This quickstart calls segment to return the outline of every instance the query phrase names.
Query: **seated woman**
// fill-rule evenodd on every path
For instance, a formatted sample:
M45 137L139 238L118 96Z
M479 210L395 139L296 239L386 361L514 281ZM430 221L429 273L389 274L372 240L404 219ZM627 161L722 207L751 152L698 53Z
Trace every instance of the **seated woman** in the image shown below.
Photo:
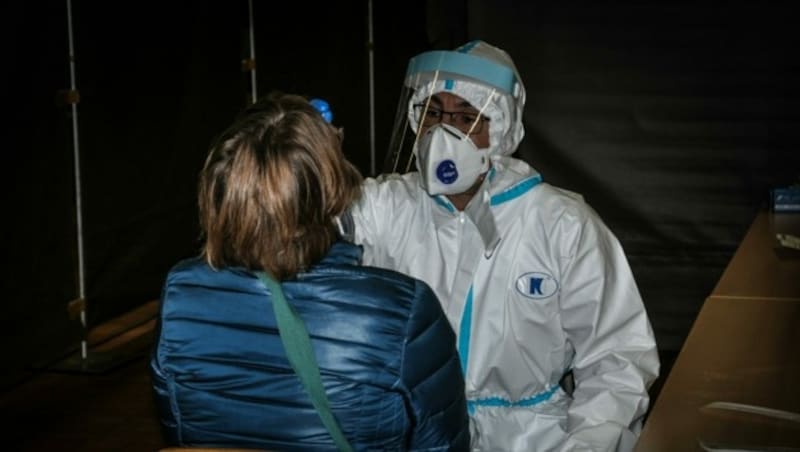
M287 301L306 325L330 407L346 439L355 450L466 450L470 441L463 380L453 332L432 291L424 282L390 271L360 265L362 249L337 238L337 219L360 194L361 176L343 156L339 134L304 98L275 92L245 110L211 148L199 181L199 216L205 241L201 256L181 262L170 271L163 289L157 339L150 365L159 414L167 442L174 446L234 447L279 450L335 450L333 440L285 354L273 310L273 294L256 274L263 271L278 280Z

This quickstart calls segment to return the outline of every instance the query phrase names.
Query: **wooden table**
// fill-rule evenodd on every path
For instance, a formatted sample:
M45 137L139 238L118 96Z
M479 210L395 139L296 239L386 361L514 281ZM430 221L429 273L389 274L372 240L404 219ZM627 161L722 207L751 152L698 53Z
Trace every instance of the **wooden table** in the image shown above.
M771 214L762 211L756 218L711 296L705 302L693 326L649 416L636 448L638 452L704 450L703 446L724 449L756 450L771 447L791 447L800 449L800 374L800 257L776 253ZM795 420L762 416L750 413L715 409L707 406L715 402L735 403L768 408L794 414Z
M786 421L748 414L703 408L711 402L736 402L800 413L800 300L747 298L711 297L706 300L648 419L636 451L684 451L701 450L699 442L765 446L785 446L800 447L800 423Z
M738 297L782 298L800 298L800 251L787 249L783 250L779 249L773 233L777 230L791 230L800 236L800 213L774 215L767 211L761 211L756 217L723 274L711 295Z

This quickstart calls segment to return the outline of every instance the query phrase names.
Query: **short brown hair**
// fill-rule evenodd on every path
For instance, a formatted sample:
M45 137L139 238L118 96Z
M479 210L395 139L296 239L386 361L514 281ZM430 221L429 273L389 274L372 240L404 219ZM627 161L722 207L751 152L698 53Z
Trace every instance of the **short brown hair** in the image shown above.
M201 227L205 240L202 253L211 267L242 266L249 269L266 271L281 280L291 277L315 263L325 255L336 238L334 219L359 197L362 179L360 172L343 156L339 131L325 121L319 112L302 96L274 92L244 110L235 122L219 136L211 148L200 176L198 201Z

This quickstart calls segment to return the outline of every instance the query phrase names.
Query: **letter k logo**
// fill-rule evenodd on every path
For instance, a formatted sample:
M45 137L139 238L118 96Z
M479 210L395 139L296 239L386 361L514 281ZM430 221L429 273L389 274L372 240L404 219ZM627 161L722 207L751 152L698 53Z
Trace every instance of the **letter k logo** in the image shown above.
M518 293L527 298L532 299L545 299L554 295L558 292L559 288L558 282L549 274L541 272L529 272L521 275L517 278L514 284Z
M542 288L542 283L544 279L536 277L530 277L529 293L532 295L543 295Z

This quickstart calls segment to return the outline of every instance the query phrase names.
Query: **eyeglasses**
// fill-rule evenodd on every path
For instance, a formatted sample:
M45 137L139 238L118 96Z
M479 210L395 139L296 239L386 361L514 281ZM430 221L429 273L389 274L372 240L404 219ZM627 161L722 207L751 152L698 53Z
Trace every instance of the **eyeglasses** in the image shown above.
M422 127L431 127L444 121L466 134L474 135L479 134L483 131L484 123L488 122L490 119L473 110L449 112L429 105L426 111L426 104L422 103L413 105L415 111L416 117L420 117L424 114L421 121ZM449 120L443 119L448 115L450 116Z

